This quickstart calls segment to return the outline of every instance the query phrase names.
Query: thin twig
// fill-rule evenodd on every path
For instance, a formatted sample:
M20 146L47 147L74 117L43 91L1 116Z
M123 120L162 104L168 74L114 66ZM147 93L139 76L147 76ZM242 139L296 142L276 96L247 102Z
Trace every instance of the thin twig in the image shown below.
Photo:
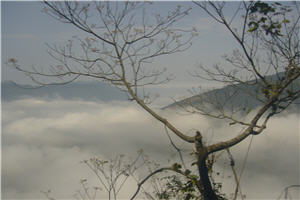
M184 162L182 154L180 149L176 146L168 132L167 128L168 127L164 126L165 130L165 134L166 133L171 144L176 150L178 152L181 162L185 169L186 169L185 162Z

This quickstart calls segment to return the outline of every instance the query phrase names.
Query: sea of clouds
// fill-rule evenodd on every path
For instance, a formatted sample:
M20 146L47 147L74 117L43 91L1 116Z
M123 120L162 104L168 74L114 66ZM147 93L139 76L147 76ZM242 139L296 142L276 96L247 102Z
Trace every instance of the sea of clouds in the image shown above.
M52 195L58 199L70 199L79 187L79 180L83 178L93 179L93 173L84 165L80 161L96 156L108 159L120 153L133 157L139 149L143 149L145 153L149 155L152 160L167 165L166 159L170 159L179 162L175 149L171 146L162 124L161 124L132 102L120 101L109 102L53 99L26 98L12 101L2 101L2 199L41 199L46 197L39 191L51 189ZM299 183L299 114L286 114L271 118L267 130L260 135L254 137L252 143L241 183L243 193L247 195L247 199L276 199L286 186ZM220 121L213 120L197 115L183 115L176 112L157 110L180 130L189 135L194 135L196 130L201 130L207 144L230 138L240 132L240 127L234 127ZM233 192L235 187L227 155L223 155L216 165L216 170L221 172L221 176L217 179L224 183L224 191L228 194ZM238 173L240 172L250 140L249 138L231 150L235 160ZM119 199L128 199L134 192L136 188L136 181L129 179L119 195ZM192 151L192 146L184 143L171 134L177 146L181 148L187 154ZM299 190L291 190L290 194L295 199L299 198ZM105 199L107 194L99 194L99 198ZM192 159L185 156L186 162Z

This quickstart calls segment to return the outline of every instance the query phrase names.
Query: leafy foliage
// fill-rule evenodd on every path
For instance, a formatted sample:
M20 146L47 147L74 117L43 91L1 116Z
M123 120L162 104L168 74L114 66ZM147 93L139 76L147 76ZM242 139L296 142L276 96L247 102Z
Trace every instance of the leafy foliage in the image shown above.
M281 31L281 27L285 24L290 23L290 21L286 18L286 14L292 11L289 6L284 6L281 4L277 2L273 4L269 4L264 2L258 1L253 4L253 5L250 9L250 20L248 24L249 30L247 31L251 32L260 30L264 31L266 35L271 34L271 35L282 36Z
M191 199L200 200L201 198L198 193L196 187L196 181L190 180L182 180L179 176L175 175L165 177L161 178L162 181L166 180L165 190L156 194L157 198L161 200L165 200L175 198L179 199L177 198L179 197L183 199Z

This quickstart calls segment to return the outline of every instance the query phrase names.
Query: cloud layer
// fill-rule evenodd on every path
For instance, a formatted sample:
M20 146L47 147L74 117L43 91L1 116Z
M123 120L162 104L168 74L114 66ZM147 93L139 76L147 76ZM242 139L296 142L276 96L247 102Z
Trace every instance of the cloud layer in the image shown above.
M79 187L79 179L88 177L93 178L90 172L80 161L96 156L108 158L120 153L134 155L136 151L142 148L154 161L163 162L167 159L173 159L176 154L169 142L162 125L132 103L126 102L106 102L55 100L25 99L2 103L2 194L4 199L12 198L16 199L27 198L31 199L44 197L39 190L52 189L53 195L59 198L69 198ZM261 135L254 137L247 162L246 168L241 182L243 191L249 199L258 198L277 198L284 186L299 183L299 116L292 114L275 118L271 120L267 131ZM199 116L184 116L173 113L162 113L181 130L188 134L193 135L196 129L202 131L208 143L235 135L239 132L239 128L233 128L225 124L203 118ZM216 169L224 173L220 180L227 184L224 189L227 193L233 191L234 187L232 179L224 177L231 175L229 162L225 154L216 165ZM240 171L249 141L248 139L237 147L233 148L232 152L237 164L237 170ZM127 199L135 188L134 180L130 180L119 197ZM177 145L188 152L193 147L175 139Z

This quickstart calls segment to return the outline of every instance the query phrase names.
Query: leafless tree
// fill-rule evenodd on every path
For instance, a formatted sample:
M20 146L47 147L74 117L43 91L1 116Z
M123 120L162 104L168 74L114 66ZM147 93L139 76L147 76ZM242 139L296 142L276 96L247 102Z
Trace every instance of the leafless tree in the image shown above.
M193 177L188 170L182 170L181 165L176 163L172 166L160 168L150 173L143 181L139 182L137 191L131 199L134 199L144 182L154 175L164 171L172 171L183 176L191 181L205 200L221 199L212 185L209 173L209 158L213 153L225 150L238 144L251 135L258 135L264 131L270 118L288 108L299 96L299 89L292 85L300 77L299 58L299 14L298 3L295 3L295 8L292 12L289 7L276 3L272 4L259 2L241 2L232 18L227 18L224 12L225 2L194 2L214 20L225 26L237 42L238 48L231 56L224 57L231 64L231 68L225 69L218 65L212 70L202 66L202 72L195 75L211 80L229 84L238 91L244 91L254 98L259 100L261 104L257 110L251 112L250 119L242 120L234 115L240 110L233 109L228 114L224 102L211 97L204 102L202 106L189 106L190 112L197 113L219 119L228 120L231 125L240 125L243 131L236 136L229 140L207 145L203 143L201 134L198 130L194 136L190 136L181 131L173 124L149 106L151 100L144 90L145 86L161 84L170 80L164 75L165 69L152 69L151 63L156 57L181 52L189 47L191 39L196 35L194 29L184 30L174 27L175 23L183 17L188 14L189 9L184 10L180 7L164 16L157 15L151 21L147 17L145 7L147 3L137 2L96 2L90 3L84 2L46 2L45 12L57 20L74 26L87 35L85 38L75 37L70 40L64 45L49 45L49 55L59 63L48 68L34 68L30 70L23 67L12 57L8 62L8 64L25 73L35 82L41 85L69 83L82 76L99 79L114 85L127 93L130 99L134 101L153 117L160 122L171 132L187 143L194 144L195 165L198 170L198 175ZM227 101L235 97L236 92L225 95ZM274 72L277 78L270 80L265 76ZM258 88L254 93L246 88L254 85ZM211 106L206 107L208 100L214 107L214 111L210 111ZM238 28L234 28L235 23L238 23Z
M118 155L113 159L107 160L96 158L92 158L88 160L84 160L83 163L94 173L98 180L103 190L105 190L108 195L108 199L114 199L116 200L119 193L122 188L128 179L130 177L134 176L135 171L141 166L139 165L144 165L144 162L138 163L142 155L142 151L139 151L138 156L134 160L129 162L124 159L125 155L124 154ZM84 193L78 191L77 196L81 197L84 195L90 199L92 199L91 196L88 192L88 187L85 186L87 179L83 179L81 182ZM97 191L98 187L95 187L94 190ZM93 197L95 200L95 193Z
M112 199L117 200L120 192L125 186L129 179L139 182L141 170L146 170L158 165L151 161L150 161L149 157L142 151L144 150L139 150L135 158L133 159L128 157L124 154L117 154L114 158L110 159L105 159L98 157L94 157L87 160L80 161L81 163L87 166L87 167L94 175L96 182L91 183L91 179L90 181L89 178L83 178L79 180L80 187L73 195L74 199L83 200L85 199L90 200L95 200L99 198L99 193L105 194L107 199L111 200ZM46 191L41 191L47 199L52 200L57 199L51 196L51 189ZM144 192L142 193L148 194L142 185L138 189Z

